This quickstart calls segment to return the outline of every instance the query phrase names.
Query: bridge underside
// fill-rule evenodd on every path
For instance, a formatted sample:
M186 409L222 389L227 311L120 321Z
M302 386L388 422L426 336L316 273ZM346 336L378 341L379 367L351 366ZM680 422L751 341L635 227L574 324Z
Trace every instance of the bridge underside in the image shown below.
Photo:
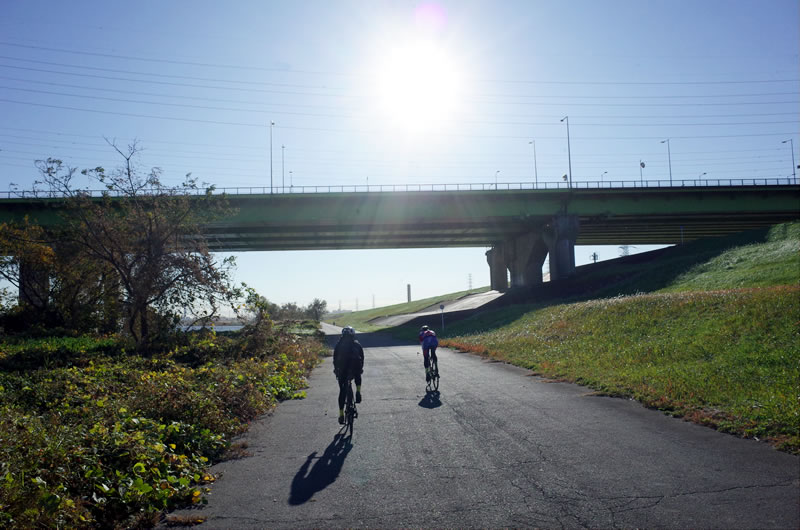
M240 195L228 196L233 215L202 227L213 252L249 251L475 247L490 248L487 257L493 289L507 289L509 271L514 285L522 286L541 281L541 265L549 254L551 280L570 275L575 267L574 245L676 244L697 239L726 235L800 219L800 185L756 185L752 186L544 190L508 190ZM0 222L20 220L26 215L46 226L57 222L58 199L46 201L8 199L0 201Z
M552 216L526 217L523 222L504 220L486 220L479 223L455 222L383 224L379 226L351 224L279 226L208 227L206 231L212 251L236 251L367 249L468 247L483 247L490 246L511 236L523 234L544 225L552 219ZM796 215L777 216L756 214L731 216L710 214L678 218L672 216L624 217L578 216L580 229L575 241L575 245L675 244L696 239L722 236L798 219Z

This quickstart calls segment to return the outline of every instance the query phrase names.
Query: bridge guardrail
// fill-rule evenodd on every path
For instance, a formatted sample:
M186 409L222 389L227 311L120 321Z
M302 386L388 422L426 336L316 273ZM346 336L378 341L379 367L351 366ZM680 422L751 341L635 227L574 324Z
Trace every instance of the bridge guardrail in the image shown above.
M215 194L242 195L346 193L401 192L483 191L550 190L568 190L571 186L566 182L503 182L495 183L394 184L364 185L293 186L283 187L221 187L213 189ZM573 181L571 189L619 189L652 188L715 187L731 187L797 185L798 179L791 177L778 178L718 179L662 180ZM0 192L0 198L63 198L64 194L43 190L13 190ZM121 196L119 192L110 192L106 190L79 190L90 197ZM206 190L197 190L197 194L204 194Z

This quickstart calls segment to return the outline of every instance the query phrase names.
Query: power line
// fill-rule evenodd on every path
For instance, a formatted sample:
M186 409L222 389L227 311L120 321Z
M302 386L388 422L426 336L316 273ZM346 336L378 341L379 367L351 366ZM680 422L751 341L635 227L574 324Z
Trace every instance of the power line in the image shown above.
M305 105L280 103L280 105L248 100L191 96L183 94L169 94L96 87L46 81L16 78L7 76L0 76L0 79L29 83L86 90L158 97L187 99L192 100L259 105L281 107L323 109L328 109L330 106L320 105ZM785 116L786 112L780 113L713 114L665 115L637 115L633 116L627 115L583 115L579 117L586 119L629 119L633 118L642 119L687 118L717 118ZM523 118L555 119L561 115L538 115L502 114L494 113L495 116L511 116Z
M243 108L217 107L211 106L159 102L85 95L33 89L9 87L0 85L0 89L11 90L29 93L42 94L126 103L142 104L195 109L228 111L232 112L265 113L284 115L340 118L347 118L352 116L340 114L308 113L274 110ZM796 123L796 119L789 121L740 122L730 123L689 123L667 124L656 123L638 124L613 124L616 127L641 127L698 126L750 125ZM547 122L514 122L469 120L461 123L501 125L519 125L557 126L560 124ZM612 124L598 123L579 123L575 125L590 126L599 126L606 127Z
M0 45L70 54L142 61L155 63L246 70L285 73L295 73L357 77L362 77L361 75L343 72L306 70L261 67L245 65L236 65L187 61L181 61L159 58L148 58L135 56L82 51L6 42L0 42ZM538 85L542 84L571 85L604 85L608 86L623 85L653 86L660 85L707 85L770 84L775 83L800 82L799 78L790 78L788 79L773 79L722 81L694 80L690 81L583 81L541 80L473 79L467 80L473 82Z

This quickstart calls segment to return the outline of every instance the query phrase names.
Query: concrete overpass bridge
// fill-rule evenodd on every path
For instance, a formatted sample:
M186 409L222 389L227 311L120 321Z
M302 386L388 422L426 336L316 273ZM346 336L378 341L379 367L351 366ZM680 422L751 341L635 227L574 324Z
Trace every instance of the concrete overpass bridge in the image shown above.
M673 244L700 238L720 236L800 218L800 185L787 179L758 180L675 183L671 186L634 183L616 187L566 186L536 187L530 183L462 185L257 188L223 188L237 213L203 228L213 251L244 251L447 247L490 247L487 253L492 289L507 290L507 271L511 271L511 286L528 286L542 281L541 268L549 254L552 280L569 276L575 268L574 245ZM0 197L0 222L21 218L26 214L48 225L61 202L60 198Z

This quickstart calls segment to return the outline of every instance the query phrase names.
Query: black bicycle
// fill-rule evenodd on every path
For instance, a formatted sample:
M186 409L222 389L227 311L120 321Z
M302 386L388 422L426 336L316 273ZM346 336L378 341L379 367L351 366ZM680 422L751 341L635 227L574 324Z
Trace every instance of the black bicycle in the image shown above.
M426 390L430 392L438 391L439 383L438 358L431 354L430 363L430 379L427 381Z
M347 383L347 388L345 402L345 434L349 429L351 436L353 433L353 429L354 419L358 417L358 414L354 398L352 383L352 378L348 378Z

